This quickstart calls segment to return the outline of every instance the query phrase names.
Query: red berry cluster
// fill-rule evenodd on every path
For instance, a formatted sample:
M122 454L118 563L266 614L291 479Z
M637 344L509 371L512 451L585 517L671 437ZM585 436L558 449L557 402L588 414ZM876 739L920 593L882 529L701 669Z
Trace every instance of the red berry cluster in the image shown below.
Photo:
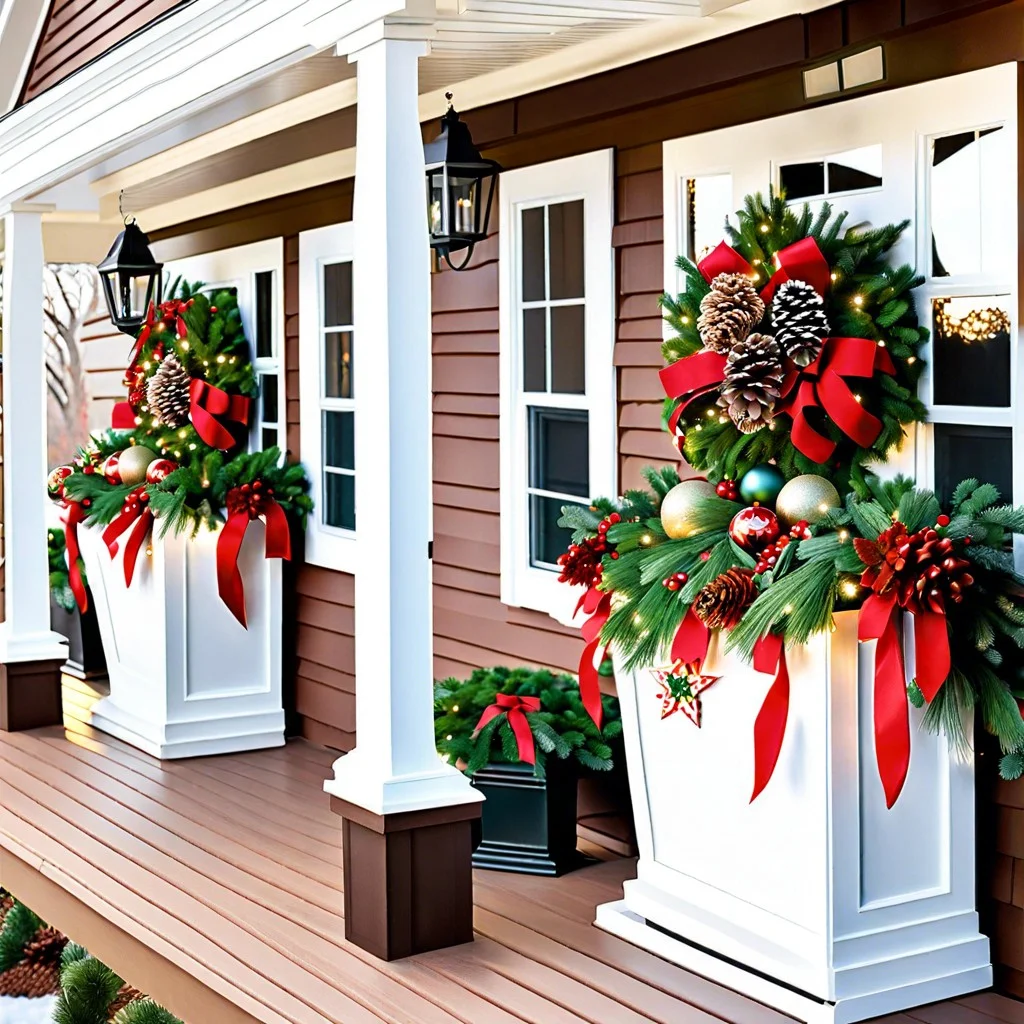
M782 536L772 543L768 545L760 552L759 559L754 569L754 574L760 574L771 570L776 564L783 551L791 541L808 539L811 535L807 521L802 520L791 527L788 534Z
M730 501L738 501L739 497L739 489L736 480L725 479L716 484L716 492L718 496Z
M610 549L607 534L609 528L622 520L618 513L613 512L599 523L597 529L597 536L585 538L580 544L572 543L567 551L558 557L557 564L562 568L558 580L572 585L595 586L600 585L603 566L601 561L604 554L608 553L612 559L618 559L618 553Z
M684 572L678 572L669 577L665 578L662 582L664 587L671 591L678 591L688 580L688 575Z
M268 505L272 504L274 500L274 488L264 485L263 481L258 479L251 484L245 483L228 491L225 500L225 504L230 514L247 514L250 520L254 520L265 514Z

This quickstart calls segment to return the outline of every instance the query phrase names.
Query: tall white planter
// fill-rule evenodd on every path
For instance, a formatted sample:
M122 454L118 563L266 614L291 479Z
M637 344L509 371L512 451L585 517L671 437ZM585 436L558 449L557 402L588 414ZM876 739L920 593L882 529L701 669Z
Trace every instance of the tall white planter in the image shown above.
M248 629L241 626L218 596L216 572L216 533L203 529L195 540L171 534L151 541L152 555L140 552L131 588L125 586L123 556L127 534L122 537L118 553L111 559L97 528L80 529L81 548L96 609L110 678L110 694L92 709L92 725L164 760L277 746L285 742L281 686L281 560L264 558L265 526L254 520L246 532L238 562L245 589Z
M896 806L887 811L876 764L872 712L874 643L858 645L855 611L836 615L837 631L787 655L791 679L790 714L780 759L769 785L753 803L753 725L771 681L713 642L704 672L722 677L703 694L703 722L699 730L680 713L662 721L656 685L649 671L616 672L640 854L636 879L624 883L624 900L598 907L596 924L665 957L807 1021L843 1024L987 987L992 981L988 938L981 936L975 906L974 766L950 751L946 738L919 729L922 712L912 710L912 752L909 776ZM908 676L913 674L913 647L907 645Z

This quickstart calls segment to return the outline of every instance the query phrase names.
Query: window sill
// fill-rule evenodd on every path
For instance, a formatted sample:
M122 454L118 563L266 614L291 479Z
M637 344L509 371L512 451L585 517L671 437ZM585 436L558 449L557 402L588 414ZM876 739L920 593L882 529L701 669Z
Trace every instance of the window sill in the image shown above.
M312 521L307 528L305 547L305 562L329 570L351 574L356 574L357 552L357 539L355 534L336 533L327 530Z
M503 575L500 599L504 604L545 614L562 625L577 629L585 617L574 613L583 591L579 588L558 582L556 573L530 567L518 574L508 583Z

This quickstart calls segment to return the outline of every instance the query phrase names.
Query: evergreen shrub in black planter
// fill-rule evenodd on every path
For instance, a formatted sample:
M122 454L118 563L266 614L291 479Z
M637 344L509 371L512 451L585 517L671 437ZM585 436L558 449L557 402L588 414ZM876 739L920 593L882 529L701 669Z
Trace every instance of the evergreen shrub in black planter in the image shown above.
M584 860L576 851L577 783L581 773L611 771L613 745L622 735L617 700L603 697L603 730L599 730L584 708L573 677L526 669L497 668L476 670L467 682L450 679L435 685L435 724L438 752L463 769L486 797L482 813L482 839L472 859L476 867L556 876L577 867Z
M79 611L69 582L64 535L62 530L50 529L48 535L51 607L51 629L69 639L69 657L62 670L67 674L86 680L103 679L108 675L97 618L91 600L85 613ZM82 570L83 582L85 578L83 566Z

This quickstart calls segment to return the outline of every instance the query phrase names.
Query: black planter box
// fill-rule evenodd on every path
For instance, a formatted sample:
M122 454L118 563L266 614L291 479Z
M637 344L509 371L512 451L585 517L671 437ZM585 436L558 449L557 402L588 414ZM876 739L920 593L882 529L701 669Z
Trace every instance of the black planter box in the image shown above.
M472 776L472 784L486 796L482 811L482 839L473 856L474 867L540 875L557 876L580 866L586 859L577 852L577 775L573 766L552 758L547 761L547 776L544 780L535 776L531 764L490 764Z
M107 670L97 618L90 598L89 608L83 616L76 607L70 612L61 607L51 596L51 629L69 639L69 657L62 669L64 673L81 679L92 680L107 678Z

